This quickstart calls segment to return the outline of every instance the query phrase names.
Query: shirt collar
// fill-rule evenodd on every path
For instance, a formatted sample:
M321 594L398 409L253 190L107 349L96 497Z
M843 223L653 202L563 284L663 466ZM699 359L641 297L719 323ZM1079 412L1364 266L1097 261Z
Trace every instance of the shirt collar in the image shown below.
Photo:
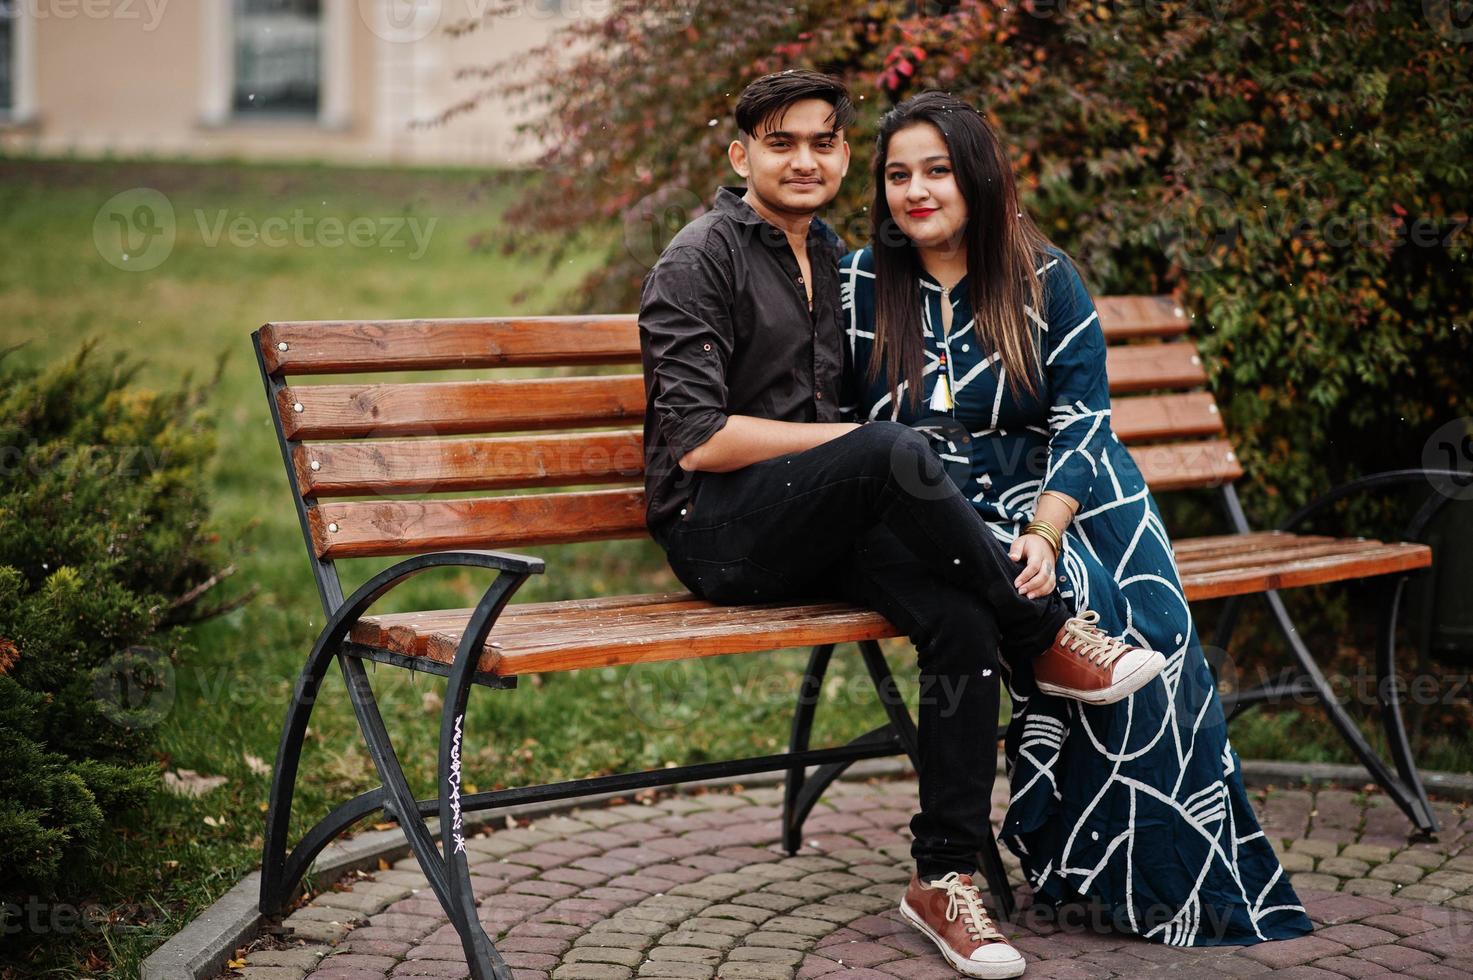
M726 213L741 224L774 227L744 200L747 188L739 185L723 185L718 189L714 204L716 210ZM815 216L810 223L808 237L810 241L816 239L832 245L843 246L842 239L821 219Z

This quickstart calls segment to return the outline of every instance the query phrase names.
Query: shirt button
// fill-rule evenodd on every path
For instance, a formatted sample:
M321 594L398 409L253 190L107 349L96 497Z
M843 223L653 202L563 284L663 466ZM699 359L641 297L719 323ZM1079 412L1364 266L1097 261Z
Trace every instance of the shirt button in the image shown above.
M711 345L708 343L703 344L703 350L709 352L711 349Z
M797 278L797 282L801 284L805 281L803 276L799 275Z
M821 400L823 396L821 392L816 392L814 397L818 400Z

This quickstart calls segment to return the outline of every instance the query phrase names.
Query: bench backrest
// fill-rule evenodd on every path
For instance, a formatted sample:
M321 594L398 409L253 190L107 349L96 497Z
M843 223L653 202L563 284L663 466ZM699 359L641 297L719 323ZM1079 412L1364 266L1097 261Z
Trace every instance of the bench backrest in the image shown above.
M545 544L644 536L642 425L644 398L636 318L632 315L557 317L268 323L253 334L310 552L320 564L351 557L405 555L456 548L507 549ZM1194 344L1186 338L1187 318L1170 297L1122 296L1096 300L1107 341L1114 426L1156 491L1220 485L1241 475ZM476 381L315 378L310 376L398 374L466 369L485 371ZM523 368L632 366L632 372L526 378Z

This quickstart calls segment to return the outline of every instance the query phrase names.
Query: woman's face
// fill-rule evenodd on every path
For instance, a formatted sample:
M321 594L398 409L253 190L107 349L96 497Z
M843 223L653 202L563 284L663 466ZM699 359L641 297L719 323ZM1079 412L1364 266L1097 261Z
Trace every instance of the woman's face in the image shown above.
M945 248L955 251L964 247L963 235L968 217L967 207L955 178L948 146L940 130L930 122L918 122L896 132L890 139L883 178L888 205L898 227L919 247L928 249Z

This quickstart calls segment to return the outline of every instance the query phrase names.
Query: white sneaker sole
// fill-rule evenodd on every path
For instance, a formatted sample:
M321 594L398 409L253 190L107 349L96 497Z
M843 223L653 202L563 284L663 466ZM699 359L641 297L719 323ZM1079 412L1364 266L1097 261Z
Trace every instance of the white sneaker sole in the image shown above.
M1026 959L1014 949L1016 960L997 963L983 963L962 958L941 939L902 898L899 909L901 915L923 934L931 939L948 962L962 974L982 980L994 980L1021 976L1026 968Z
M1118 702L1143 687L1161 673L1165 665L1165 657L1156 651L1153 657L1147 659L1133 672L1117 681L1108 688L1092 691L1083 691L1067 688L1041 681L1035 682L1038 689L1045 693L1066 697L1091 704L1103 705Z

